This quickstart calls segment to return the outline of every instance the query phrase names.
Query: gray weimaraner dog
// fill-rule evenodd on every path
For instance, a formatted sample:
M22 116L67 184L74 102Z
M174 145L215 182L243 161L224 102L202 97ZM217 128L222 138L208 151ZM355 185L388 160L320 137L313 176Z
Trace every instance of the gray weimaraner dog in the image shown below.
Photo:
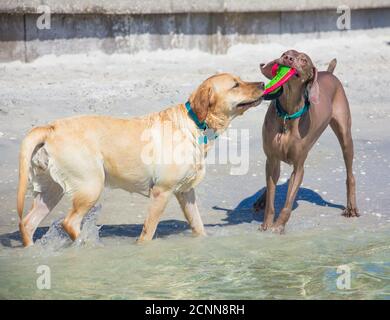
M268 79L272 79L272 68L275 63L295 68L298 72L283 87L283 92L280 97L272 101L266 114L262 130L263 140L263 148L267 158L266 163L266 192L260 196L254 205L254 210L258 211L265 208L264 220L260 230L270 229L275 232L282 233L291 214L293 204L304 176L304 163L311 148L329 124L337 136L343 153L347 174L347 205L342 215L348 217L355 217L359 216L356 204L355 181L352 168L354 152L351 131L351 116L348 102L342 85L338 78L332 74L336 64L336 59L332 60L326 72L318 72L308 55L290 49L279 58L267 64L260 64L261 71ZM281 160L293 166L293 170L289 182L287 196L284 206L275 222L274 217L275 213L274 204L276 185L280 175L280 164ZM295 116L288 117L296 112Z

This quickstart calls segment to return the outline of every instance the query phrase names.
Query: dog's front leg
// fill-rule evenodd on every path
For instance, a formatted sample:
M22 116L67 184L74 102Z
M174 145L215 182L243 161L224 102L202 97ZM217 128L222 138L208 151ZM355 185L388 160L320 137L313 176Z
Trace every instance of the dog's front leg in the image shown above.
M290 217L292 210L293 205L300 186L302 182L304 173L304 168L303 163L298 165L294 165L294 169L291 175L289 182L286 200L284 207L280 213L278 218L272 228L272 232L283 233L286 224Z
M167 204L169 199L172 194L172 190L164 190L158 187L153 187L151 194L151 204L149 208L149 212L147 217L144 223L143 229L139 238L137 242L140 243L140 242L152 240L158 224L160 218Z
M197 236L200 235L206 235L201 217L196 203L196 199L195 192L192 187L189 191L185 192L179 192L175 194L177 199L186 218L188 222L191 227L193 234Z
M266 165L266 204L263 222L260 228L264 231L271 227L273 224L275 212L274 203L276 189L276 185L279 179L280 173L280 162L279 160L267 158Z

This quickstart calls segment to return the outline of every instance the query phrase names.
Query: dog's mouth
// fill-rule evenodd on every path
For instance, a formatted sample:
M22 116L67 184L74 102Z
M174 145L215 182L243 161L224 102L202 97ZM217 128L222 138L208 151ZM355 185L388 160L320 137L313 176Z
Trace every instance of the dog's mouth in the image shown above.
M260 98L259 98L255 100L251 100L253 101L241 103L237 105L237 108L241 109L254 107L260 104L262 100L261 96Z
M295 71L294 77L299 78L301 78L302 74L300 73L302 73L300 69L296 66L294 62L289 63L285 64L287 63L281 63L281 60L279 64L278 62L278 64L282 65L295 69L296 73Z

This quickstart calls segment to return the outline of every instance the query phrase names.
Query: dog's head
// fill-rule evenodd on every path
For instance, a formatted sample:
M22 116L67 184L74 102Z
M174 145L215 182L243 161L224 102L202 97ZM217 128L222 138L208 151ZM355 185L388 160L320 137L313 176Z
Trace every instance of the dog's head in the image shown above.
M314 103L318 103L319 97L319 88L317 80L317 70L313 63L311 59L307 54L293 50L289 50L285 52L280 57L266 64L260 64L260 69L263 75L269 79L273 78L272 72L272 68L275 64L279 64L287 66L294 68L297 72L295 76L289 80L289 84L298 86L303 85L307 85L310 101Z
M228 118L230 119L242 114L247 110L260 104L262 100L262 96L264 89L264 82L248 82L242 81L239 77L225 73L212 76L203 82L192 94L189 100L193 109L200 121L203 121L207 118L208 114L212 114L218 118Z

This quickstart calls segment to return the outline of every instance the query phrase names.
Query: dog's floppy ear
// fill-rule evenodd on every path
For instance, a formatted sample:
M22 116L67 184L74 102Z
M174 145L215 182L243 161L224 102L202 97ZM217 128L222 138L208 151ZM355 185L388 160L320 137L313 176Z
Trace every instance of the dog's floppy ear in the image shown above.
M309 99L311 103L316 104L320 103L319 102L319 93L320 95L319 89L319 85L317 80L318 72L316 68L314 66L313 69L311 79L308 84L307 87L309 95Z
M269 79L271 79L273 78L272 69L275 64L276 64L276 60L272 60L274 61L268 63L268 64L261 63L260 65L260 69L262 74Z
M190 102L191 106L198 118L200 122L202 122L206 119L210 106L215 103L214 91L208 82L201 84L197 90L192 94L190 98Z

